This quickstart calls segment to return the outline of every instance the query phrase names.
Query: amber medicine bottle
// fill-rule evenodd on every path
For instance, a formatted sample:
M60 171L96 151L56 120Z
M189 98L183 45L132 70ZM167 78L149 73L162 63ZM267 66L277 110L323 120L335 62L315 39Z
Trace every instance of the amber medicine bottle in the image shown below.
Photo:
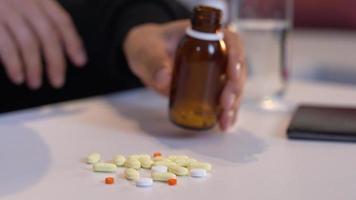
M196 6L191 21L192 26L186 30L186 35L179 44L176 52L175 63L172 82L169 107L170 107L169 113L171 121L177 125L188 129L203 130L212 128L216 124L219 113L219 100L224 84L226 76L227 54L226 46L223 40L223 34L221 30L221 20L222 14L220 10L211 7L203 6Z

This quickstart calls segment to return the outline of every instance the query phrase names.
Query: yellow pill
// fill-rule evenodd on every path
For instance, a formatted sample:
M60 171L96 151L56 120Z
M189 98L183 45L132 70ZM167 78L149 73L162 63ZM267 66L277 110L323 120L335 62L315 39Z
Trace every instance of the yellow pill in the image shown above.
M114 164L116 164L118 166L123 166L124 165L126 160L125 156L121 155L116 155L113 160Z
M171 161L156 161L155 163L154 161L154 166L160 166L158 165L165 166L169 167L171 165L175 165L177 164Z
M141 168L141 164L138 160L133 158L130 158L126 160L125 163L125 167L130 168L139 169Z
M126 179L135 181L139 179L140 177L140 175L138 171L132 168L127 168L125 171L125 175Z
M174 175L183 176L187 176L189 174L189 170L187 168L177 165L170 165L169 168L169 172L176 174Z
M154 163L150 158L142 157L141 157L138 159L140 163L142 168L149 169L151 168Z
M117 170L117 166L115 164L111 163L97 163L93 165L93 170L96 172L115 172Z
M164 173L158 172L153 172L152 175L152 179L156 181L163 181L165 182L169 180L170 179L176 179L176 175L170 172L162 172Z
M175 162L177 165L184 167L188 167L191 163L196 162L197 162L197 160L190 158L188 159L176 159Z
M168 156L168 159L172 161L174 161L178 159L189 159L189 157L185 155L170 155L172 156Z
M94 164L100 161L101 157L102 156L98 153L91 153L87 158L87 163L90 164Z
M134 159L138 159L137 160L141 158L151 159L151 156L147 154L135 154L128 157L128 159L132 159L130 158Z
M188 167L190 169L205 169L207 171L211 171L212 169L212 165L210 163L200 162L192 162L194 163L190 163Z

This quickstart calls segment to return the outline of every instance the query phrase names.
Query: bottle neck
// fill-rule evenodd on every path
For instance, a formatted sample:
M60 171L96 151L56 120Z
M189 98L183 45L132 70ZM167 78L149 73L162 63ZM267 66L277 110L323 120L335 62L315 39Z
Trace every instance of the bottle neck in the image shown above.
M194 13L191 21L192 25L192 29L199 32L208 33L217 33L221 28L221 11L217 9L205 6L198 6L194 9Z
M199 20L195 21L193 19L192 24L192 29L199 32L208 33L216 33L220 31L221 27L221 25L219 24L208 24L204 22L198 21Z

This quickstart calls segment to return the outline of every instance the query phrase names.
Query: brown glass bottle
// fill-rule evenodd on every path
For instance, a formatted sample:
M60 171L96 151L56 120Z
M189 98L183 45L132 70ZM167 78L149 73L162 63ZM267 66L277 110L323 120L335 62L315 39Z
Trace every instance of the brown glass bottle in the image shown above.
M181 127L198 130L203 130L212 128L216 124L219 112L219 98L224 85L227 61L227 51L225 43L222 39L221 26L221 18L222 14L220 10L205 6L199 6L194 9L193 17L191 21L192 25L190 32L188 30L186 36L182 39L177 49L170 98L170 118L172 122Z

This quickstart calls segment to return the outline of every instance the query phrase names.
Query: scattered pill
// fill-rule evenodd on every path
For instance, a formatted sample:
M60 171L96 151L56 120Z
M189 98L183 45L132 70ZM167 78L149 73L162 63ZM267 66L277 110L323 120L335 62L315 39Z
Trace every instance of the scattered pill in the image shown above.
M197 162L197 160L190 158L188 159L176 159L174 162L178 165L183 167L187 167L192 163Z
M178 159L189 159L189 157L185 155L170 155L172 156L168 156L168 159L172 161L174 161Z
M125 156L121 155L116 155L113 160L114 164L116 164L119 168L119 166L123 166L124 165L126 160Z
M167 166L159 165L155 165L157 166L153 166L151 169L152 172L155 172L164 173L168 171L168 167Z
M207 173L208 172L204 169L200 169L196 168L197 169L191 169L190 172L190 176L192 177L199 178L206 177Z
M159 152L154 152L153 155L153 157L162 157L162 154Z
M150 159L152 158L140 157L139 160L140 163L142 168L149 169L151 168L154 163L155 162Z
M211 171L212 169L212 167L210 163L198 162L192 162L194 163L190 163L188 167L191 171L191 169L197 169L195 168L201 169L205 169L207 171Z
M139 179L140 177L140 175L138 171L132 168L127 168L125 171L125 175L126 179L130 180L134 180L135 181Z
M169 172L176 174L174 175L183 176L187 176L189 173L188 169L184 167L177 165L171 165L167 168L169 168Z
M128 157L128 159L129 159L133 158L131 159L137 159L137 160L144 157L145 158L149 159L152 157L150 155L146 154L135 154Z
M154 162L154 166L161 165L169 167L171 165L175 165L177 164L169 160L165 161L161 160L163 161L158 161Z
M117 166L115 164L109 163L97 163L93 165L93 170L96 172L115 172L117 170Z
M153 180L158 181L163 181L165 182L169 180L170 179L176 179L176 175L172 173L168 172L163 173L157 172L152 172L152 176Z
M130 168L139 169L141 168L141 164L137 159L130 157L132 158L127 159L125 162L125 167Z
M164 158L160 152L154 152L152 157L147 154L137 154L131 155L126 158L125 156L120 154L116 155L111 163L100 162L101 156L99 153L92 153L87 158L87 163L93 164L93 171L98 172L115 172L117 168L122 166L125 167L124 175L126 179L134 181L137 187L151 187L154 181L159 181L166 182L167 184L172 186L177 185L177 176L189 176L197 178L202 178L207 176L208 172L212 170L212 164L204 162L199 162L196 160L185 155L172 155ZM151 173L151 178L140 178L139 168L150 169ZM105 184L114 184L115 181L114 177L105 177Z
M172 186L177 185L177 179L170 179L167 181L168 185Z
M87 163L90 164L94 164L99 162L101 158L101 155L98 153L91 153L87 158Z
M141 178L136 181L136 186L139 187L149 187L153 185L153 181L152 178Z
M108 177L106 178L105 179L105 183L108 184L114 184L114 178L112 177Z

